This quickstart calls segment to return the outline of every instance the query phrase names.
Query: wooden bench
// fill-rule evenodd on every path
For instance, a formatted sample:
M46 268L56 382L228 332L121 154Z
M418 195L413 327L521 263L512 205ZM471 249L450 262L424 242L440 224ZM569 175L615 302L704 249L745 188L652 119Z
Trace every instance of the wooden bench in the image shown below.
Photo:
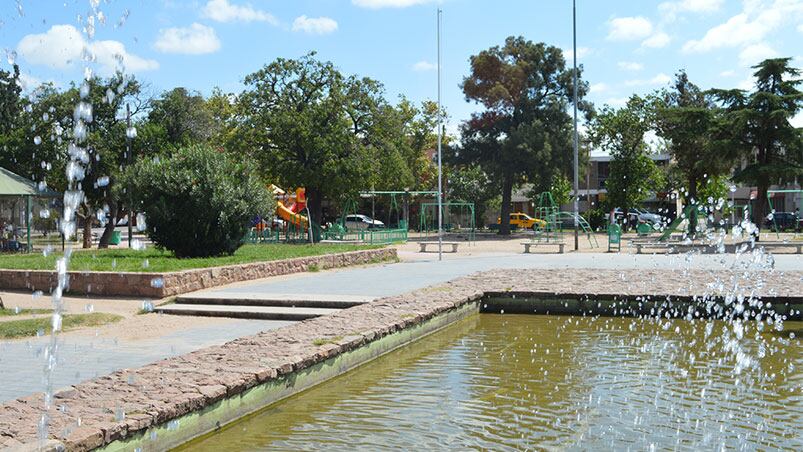
M525 254L530 253L530 249L532 246L543 245L558 245L559 249L558 253L563 255L564 251L564 248L565 244L563 243L553 243L533 242L524 242L520 243L524 246L524 252Z
M435 241L428 241L424 242L419 242L420 248L419 252L427 252L427 247L434 245L436 248L439 242ZM443 241L441 243L443 247L451 246L451 251L446 252L456 253L458 250L459 242L449 242Z

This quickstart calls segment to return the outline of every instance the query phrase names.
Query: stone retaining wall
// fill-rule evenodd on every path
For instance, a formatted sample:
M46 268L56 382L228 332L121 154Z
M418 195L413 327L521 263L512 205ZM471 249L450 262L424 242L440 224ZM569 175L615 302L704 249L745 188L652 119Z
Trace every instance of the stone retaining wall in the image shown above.
M308 271L313 266L322 269L336 268L397 259L397 252L395 248L375 249L263 262L162 273L112 272L69 272L69 294L88 294L100 296L139 296L157 299L232 283ZM0 270L0 290L40 290L47 293L56 285L56 273L51 271L15 270ZM161 284L152 284L153 281L161 281Z
M471 275L437 286L343 310L335 313L164 360L135 369L126 369L63 389L55 394L50 419L48 448L64 447L68 450L87 450L105 447L112 451L141 447L143 451L166 449L232 421L252 410L257 396L275 390L287 396L304 388L302 382L317 370L327 370L331 376L354 366L339 364L351 354L391 341L386 350L392 349L392 344L421 337L410 332L437 319L456 318L474 305L486 292L562 294L640 295L667 299L711 292L710 283L739 277L739 271L701 271L675 272L659 270L517 270L507 269ZM0 448L36 448L37 428L44 403L42 394L36 394L0 405ZM803 272L786 272L785 274L767 273L761 281L740 281L745 290L758 296L795 297L803 292Z

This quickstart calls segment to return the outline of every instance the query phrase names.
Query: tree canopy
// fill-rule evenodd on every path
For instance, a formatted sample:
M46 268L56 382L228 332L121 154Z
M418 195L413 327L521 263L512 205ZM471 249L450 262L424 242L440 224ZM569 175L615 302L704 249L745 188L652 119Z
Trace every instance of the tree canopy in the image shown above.
M514 186L528 180L543 187L549 187L556 174L569 175L572 164L572 120L567 111L573 97L573 71L566 68L566 63L560 48L530 41L520 37L508 37L503 46L491 47L470 58L471 72L462 82L462 89L467 101L473 101L485 106L485 111L472 114L471 119L461 126L461 143L455 154L455 162L480 165L485 172L500 182L502 197L500 234L509 234L510 202ZM578 73L578 108L589 117L593 112L591 104L583 100L588 91L588 84L580 79Z

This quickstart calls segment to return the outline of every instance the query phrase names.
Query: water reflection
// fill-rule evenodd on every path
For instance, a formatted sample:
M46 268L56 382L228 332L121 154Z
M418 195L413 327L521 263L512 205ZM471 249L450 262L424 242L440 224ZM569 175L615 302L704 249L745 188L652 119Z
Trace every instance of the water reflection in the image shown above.
M803 357L799 340L771 332L759 332L754 323L745 324L744 338L740 342L751 362L738 364L739 356L726 350L731 339L724 322L482 314L466 320L420 342L375 361L351 373L278 404L219 433L185 446L194 450L435 449L612 449L616 450L675 449L803 449L798 433L803 412L800 365ZM801 324L787 323L787 329L801 328Z

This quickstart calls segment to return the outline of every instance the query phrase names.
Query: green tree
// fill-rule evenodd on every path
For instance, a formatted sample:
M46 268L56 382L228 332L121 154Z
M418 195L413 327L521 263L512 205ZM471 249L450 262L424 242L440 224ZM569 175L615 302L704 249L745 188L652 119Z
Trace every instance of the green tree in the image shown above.
M359 190L370 189L377 173L391 183L393 177L408 177L403 171L393 171L376 166L385 162L395 167L404 160L400 155L396 136L392 126L398 124L383 97L382 85L370 79L343 75L329 62L323 62L315 58L314 52L297 59L278 59L245 78L247 89L239 97L239 113L237 134L244 138L239 146L248 150L260 164L265 178L290 188L305 186L312 221L321 222L322 200L326 198L333 200L355 195ZM390 140L385 134L393 134Z
M802 81L798 78L800 70L790 65L791 58L766 59L755 67L755 90L749 93L739 90L712 90L713 94L725 111L725 128L731 132L730 147L738 152L738 156L747 160L748 164L735 172L735 180L757 186L757 197L753 206L753 221L759 228L768 214L767 192L771 185L792 182L803 176L803 131L791 125L789 121L800 111L803 104L803 94L798 88Z
M477 165L449 168L448 172L449 176L446 184L447 190L447 197L453 201L460 201L473 202L475 206L475 220L478 226L482 224L487 210L491 207L492 201L499 196L498 191L487 174Z
M662 174L649 155L649 149L645 140L645 134L652 129L654 108L650 100L634 95L628 101L625 107L618 109L606 107L594 118L590 133L591 142L612 156L610 164L609 176L606 180L607 202L610 208L620 207L626 211L630 208L637 206L645 200L650 192L662 185Z
M19 67L15 64L12 72L0 70L0 137L9 133L13 128L17 117L21 109L21 89L19 85Z
M679 174L682 180L681 192L685 193L686 203L690 205L699 204L701 197L699 189L707 185L709 181L727 173L733 166L733 156L729 155L720 118L711 100L694 84L690 82L687 75L683 70L677 74L672 90L666 90L657 96L655 119L657 134L667 142L667 148L672 158L672 170ZM688 235L694 236L697 229L697 209L693 209L689 221Z
M200 93L190 91L182 87L178 87L164 93L157 99L152 102L152 108L148 116L148 120L163 127L166 134L167 142L175 149L194 143L206 143L217 133L223 125L215 120L206 101ZM220 98L215 98L216 103Z
M510 234L509 219L513 186L525 181L528 175L537 177L538 183L548 186L556 173L569 174L572 163L572 122L567 110L573 96L573 71L567 68L561 49L541 43L534 43L521 37L508 37L502 47L495 46L470 58L471 72L463 81L462 88L467 101L475 101L485 106L485 111L475 114L461 127L462 143L457 153L459 162L479 164L485 172L501 182L502 202L500 235ZM580 81L578 87L579 109L589 115L593 112L590 103L582 100L588 90L587 82Z

